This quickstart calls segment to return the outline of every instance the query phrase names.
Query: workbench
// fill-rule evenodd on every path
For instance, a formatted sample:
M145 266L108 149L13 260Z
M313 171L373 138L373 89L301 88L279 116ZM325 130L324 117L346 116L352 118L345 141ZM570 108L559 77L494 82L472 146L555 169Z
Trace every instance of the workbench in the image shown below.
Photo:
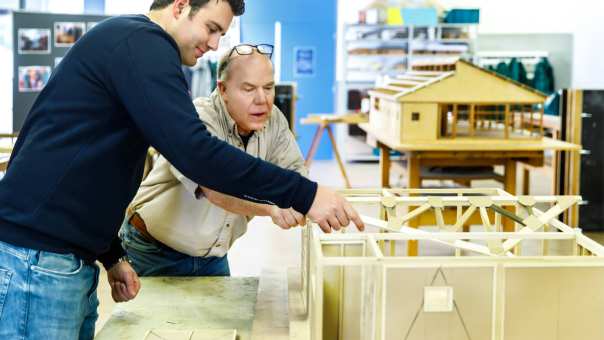
M146 333L151 329L168 330L236 330L238 340L290 340L290 321L288 315L288 286L286 268L281 269L263 270L260 277L141 277L141 290L136 298L126 303L117 304L110 318L94 339L98 340L143 340Z
M142 277L141 282L141 290L136 298L126 303L117 304L109 320L94 339L101 340L143 340L147 332L151 330L202 330L206 329L215 330L237 330L238 339L245 340L251 339L251 331L254 320L258 283L258 278L204 277Z

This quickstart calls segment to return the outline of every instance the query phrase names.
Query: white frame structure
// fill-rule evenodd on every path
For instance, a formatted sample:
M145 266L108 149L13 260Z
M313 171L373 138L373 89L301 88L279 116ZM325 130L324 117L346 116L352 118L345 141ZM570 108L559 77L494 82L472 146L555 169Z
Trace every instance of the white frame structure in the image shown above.
M579 228L574 229L557 220L559 215L582 200L579 196L513 196L500 189L392 189L352 190L341 191L352 204L379 205L380 218L363 216L364 223L380 230L375 232L322 233L317 226L310 224L303 231L301 288L311 340L322 340L456 339L502 340L515 339L602 339L604 335L604 263L604 247L582 234ZM474 315L474 324L466 323L462 315L464 311L475 312L458 304L455 298L451 297L454 310L429 315L432 321L422 321L427 330L442 328L446 336L437 337L419 332L412 332L427 303L421 296L406 300L422 301L419 306L414 302L396 302L394 295L412 293L405 290L406 282L418 279L405 273L420 273L427 278L426 271L431 272L432 280L424 279L424 290L441 278L451 295L454 289L465 290L466 301L474 301L472 290L483 291L484 317ZM549 302L545 299L540 306L532 287L525 298L518 294L519 281L527 287L526 277L551 277L542 285L572 283L567 287L552 288L553 296L559 297L550 307L566 309L555 312L554 329L545 328L546 322L533 315L525 319L518 310L538 314L540 307L547 308L541 314L548 315ZM397 254L396 247L412 241L437 244L454 250L451 256L438 256ZM457 270L483 273L481 282L471 282L477 288L463 289L447 282L445 271L453 273ZM439 231L427 231L408 227L419 215L433 213ZM483 231L459 232L472 214L480 214ZM551 254L552 244L563 241L570 249L565 255ZM523 242L541 243L537 254L523 254ZM502 219L512 219L516 227L514 232L502 232ZM455 222L446 225L443 210L456 210ZM394 322L392 314L407 308L407 320ZM580 289L592 289L589 298L594 304L581 302L586 293ZM455 332L451 325L437 320L460 320ZM399 286L392 278L397 272L405 277ZM582 288L575 282L583 282L582 274L589 282ZM410 207L403 215L398 212ZM479 325L482 332L473 331ZM543 335L544 329L553 333ZM409 315L414 316L409 324Z

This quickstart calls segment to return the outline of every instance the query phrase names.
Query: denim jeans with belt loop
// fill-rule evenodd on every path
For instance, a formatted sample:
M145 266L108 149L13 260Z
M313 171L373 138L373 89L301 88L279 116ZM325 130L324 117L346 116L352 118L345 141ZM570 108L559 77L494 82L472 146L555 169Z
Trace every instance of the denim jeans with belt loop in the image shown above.
M128 222L124 220L119 235L122 240L122 245L126 252L133 267L139 276L230 276L230 270L228 262L227 255L220 257L201 257L191 256L177 251L154 240L149 240L132 225Z
M25 248L0 241L0 339L21 340L68 340L75 339L86 340L93 339L95 331L95 323L98 317L97 308L99 304L96 291L99 277L99 267L95 264L89 264L72 254L61 254Z

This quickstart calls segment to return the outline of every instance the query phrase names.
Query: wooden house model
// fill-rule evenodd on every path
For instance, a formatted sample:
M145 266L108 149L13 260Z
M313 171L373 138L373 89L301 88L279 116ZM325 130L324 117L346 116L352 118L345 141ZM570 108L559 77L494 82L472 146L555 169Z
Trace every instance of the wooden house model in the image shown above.
M369 123L373 130L384 132L400 143L427 142L446 140L454 138L501 139L541 139L543 135L543 104L546 98L545 94L491 71L481 68L463 60L461 60L440 71L412 70L396 78L370 92L371 104Z
M604 326L601 321L604 312L604 247L556 218L582 201L580 196L513 196L499 189L355 189L341 193L356 207L371 215L361 215L367 227L366 232L322 233L316 224L309 224L303 231L301 284L290 284L290 298L300 294L305 307L304 311L290 320L290 334L296 334L296 339L321 340L432 340L437 339L460 340L524 340L547 339L570 340L598 340L604 338ZM436 229L425 230L408 227L408 223L424 213L436 216ZM483 222L470 232L462 232L461 226L470 215L467 211L479 211ZM418 242L420 249L419 256L408 256L406 249L409 242ZM514 232L502 232L502 222L509 218L517 224ZM446 210L457 211L457 218L449 221L443 216Z

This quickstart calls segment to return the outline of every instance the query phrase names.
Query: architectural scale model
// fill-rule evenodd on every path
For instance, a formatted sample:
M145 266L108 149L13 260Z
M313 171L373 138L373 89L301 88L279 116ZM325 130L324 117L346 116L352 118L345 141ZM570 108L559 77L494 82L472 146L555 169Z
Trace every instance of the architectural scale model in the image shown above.
M375 131L385 131L400 143L425 142L435 142L458 138L499 139L539 139L543 137L543 104L547 96L527 86L463 60L459 60L453 64L436 68L444 71L431 71L413 70L394 78L385 85L370 91L371 104L369 122Z
M315 225L310 224L304 229L301 283L302 298L305 302L306 320L310 340L439 340L525 340L546 339L569 340L604 340L604 247L556 219L559 215L581 201L580 196L513 196L499 189L378 189L373 190L346 190L342 192L363 215L368 230L359 232L350 228L344 233L325 234ZM415 229L407 226L423 214L433 215L437 225ZM462 232L462 226L472 214L479 214L483 224L472 226L470 232ZM419 242L419 256L406 256L407 242ZM514 232L501 232L502 220L511 219L516 226ZM444 212L455 211L455 223L445 223Z

